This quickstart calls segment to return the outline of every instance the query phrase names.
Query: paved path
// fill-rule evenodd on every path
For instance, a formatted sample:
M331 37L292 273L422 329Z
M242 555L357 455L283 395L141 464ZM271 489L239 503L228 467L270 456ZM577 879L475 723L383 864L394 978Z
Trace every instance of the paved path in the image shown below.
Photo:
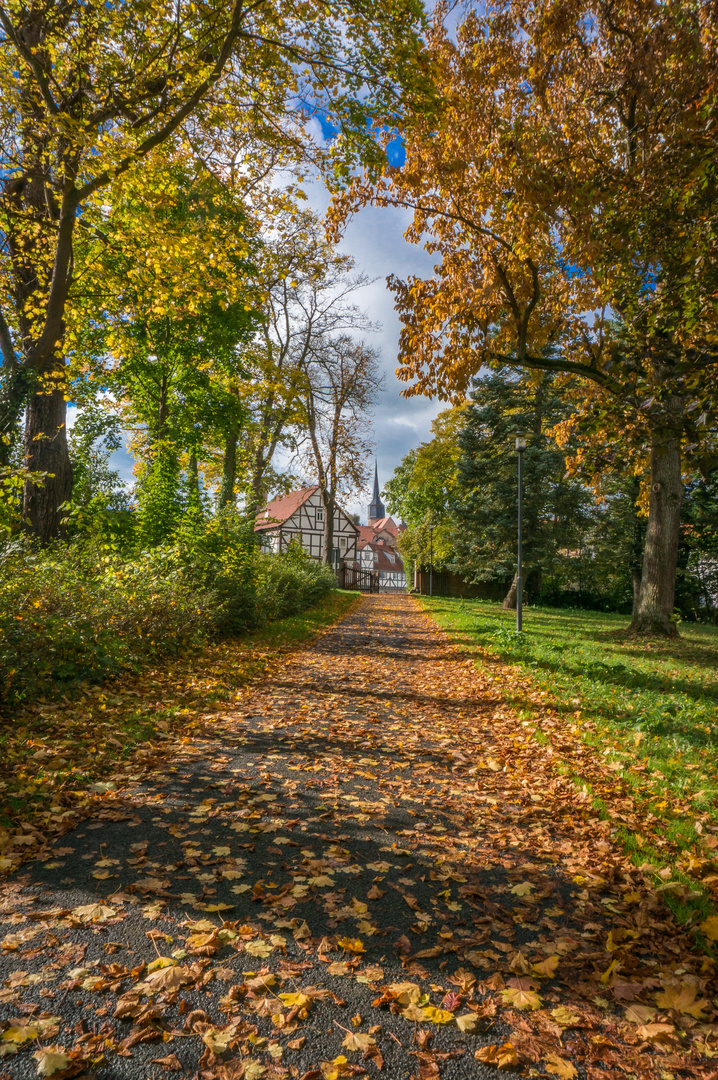
M52 858L29 864L4 886L1 909L0 1014L5 1024L0 1079L38 1076L38 1068L106 1080L183 1075L213 1080L374 1076L428 1080L496 1075L555 1075L568 1078L711 1076L716 1069L691 1046L712 1046L709 977L663 909L608 839L608 829L501 701L497 688L443 637L410 598L372 595L269 682L254 689L203 737L185 741L132 786L106 796L100 811L57 842Z

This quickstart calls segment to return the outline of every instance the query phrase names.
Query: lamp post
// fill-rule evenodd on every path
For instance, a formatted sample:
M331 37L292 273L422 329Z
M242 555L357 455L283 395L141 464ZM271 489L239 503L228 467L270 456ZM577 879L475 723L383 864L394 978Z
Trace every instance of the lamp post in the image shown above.
M432 523L429 527L430 531L430 555L429 578L429 593L430 597L433 597L433 531L434 527Z
M516 599L516 633L522 632L522 600L523 584L522 561L522 536L523 488L522 463L523 453L526 448L527 442L526 433L519 431L516 435L515 445L518 453L518 547L517 570Z

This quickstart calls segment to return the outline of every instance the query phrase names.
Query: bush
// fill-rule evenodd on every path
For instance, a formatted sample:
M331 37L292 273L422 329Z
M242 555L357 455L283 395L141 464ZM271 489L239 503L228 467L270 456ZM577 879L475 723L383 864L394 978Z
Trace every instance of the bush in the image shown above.
M96 681L133 669L150 660L169 656L223 634L237 633L302 610L326 596L335 584L332 572L295 551L277 557L257 552L247 525L232 513L193 523L175 542L144 551L122 552L109 543L79 540L42 550L18 538L0 547L0 701L9 704L61 692L72 683L84 680Z

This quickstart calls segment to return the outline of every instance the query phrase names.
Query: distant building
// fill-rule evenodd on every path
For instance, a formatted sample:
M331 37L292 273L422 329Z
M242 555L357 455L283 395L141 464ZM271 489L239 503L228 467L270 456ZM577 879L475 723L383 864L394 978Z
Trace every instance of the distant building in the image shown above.
M324 554L324 509L318 485L304 487L272 501L258 513L254 531L260 534L263 550L275 553L286 551L292 539L299 540L306 553L312 558L322 561ZM333 542L339 560L355 565L358 555L357 541L359 529L343 510L337 506L334 513Z
M369 524L359 526L358 535L358 567L364 570L371 570L379 574L379 588L404 588L406 581L403 561L398 552L398 539L401 532L407 527L402 523L398 526L387 513L380 496L377 465L375 460L375 471L373 497L368 509Z
M378 469L376 459L375 462L375 471L373 497L368 509L368 521L370 525L379 520L385 518L386 514L385 508L381 500L380 495L378 479Z

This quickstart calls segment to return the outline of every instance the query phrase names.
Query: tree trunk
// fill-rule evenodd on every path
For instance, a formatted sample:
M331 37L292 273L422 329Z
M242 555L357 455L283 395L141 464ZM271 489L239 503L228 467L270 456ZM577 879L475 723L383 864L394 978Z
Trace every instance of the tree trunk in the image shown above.
M227 436L223 460L223 470L219 498L220 506L234 505L235 499L236 469L238 437L238 429L234 428Z
M28 471L46 474L43 482L35 483L28 479L25 484L23 510L24 527L44 545L64 532L61 505L70 499L72 492L73 472L68 450L66 424L67 407L64 391L61 387L48 392L36 391L29 400L26 412L25 451L25 464Z
M505 609L515 610L517 605L517 593L518 573L515 574L508 592L502 602L502 607Z
M673 637L677 635L677 626L671 619L674 603L680 529L681 507L684 495L681 471L680 437L674 429L654 432L651 452L650 501L640 585L630 630L641 635Z
M333 535L334 515L336 503L336 499L326 492L322 492L322 501L324 508L323 551L323 560L325 564L331 565L332 552L333 548Z

